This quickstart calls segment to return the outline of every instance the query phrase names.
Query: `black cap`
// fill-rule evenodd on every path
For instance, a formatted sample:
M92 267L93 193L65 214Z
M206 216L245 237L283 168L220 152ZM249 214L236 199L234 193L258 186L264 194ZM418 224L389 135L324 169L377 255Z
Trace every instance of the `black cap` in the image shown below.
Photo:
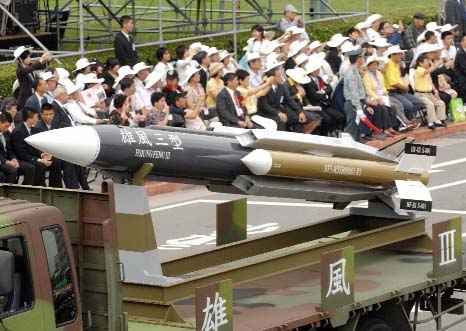
M169 96L170 100L170 104L175 105L175 102L179 99L183 97L186 97L187 93L188 92L183 92L175 91L171 93L170 94Z
M414 15L414 18L421 19L426 19L426 15L424 13L420 12L416 12Z
M167 73L167 79L173 79L178 78L178 74L176 70L169 70Z

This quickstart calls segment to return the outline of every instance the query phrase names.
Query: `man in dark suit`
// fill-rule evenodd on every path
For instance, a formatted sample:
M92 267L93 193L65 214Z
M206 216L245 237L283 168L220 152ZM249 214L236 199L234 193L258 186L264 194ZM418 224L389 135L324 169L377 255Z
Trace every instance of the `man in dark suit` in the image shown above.
M269 68L266 72L266 77L275 77L275 82L268 93L258 99L258 108L257 115L272 119L277 123L277 129L281 131L287 131L303 132L299 115L302 111L302 107L297 103L289 93L289 91L280 83L283 79L278 65L277 67Z
M127 15L123 15L120 20L121 31L117 33L114 42L115 54L121 66L128 65L132 67L138 62L138 56L133 38L131 34L134 28L134 23L133 18Z
M445 23L448 23L452 25L459 25L456 29L458 32L458 36L457 40L463 36L466 32L466 12L464 0L447 0L445 4Z
M216 105L220 120L224 126L244 128L253 128L253 124L249 117L245 108L241 105L239 93L236 90L239 84L237 75L233 73L226 73L223 78L225 87L217 96Z
M199 71L200 77L200 83L204 89L205 91L206 89L207 83L209 79L208 70L208 68L210 64L210 59L208 56L207 52L203 51L201 51L194 56L193 59L194 60L199 63L199 67L202 69Z
M306 95L305 97L308 103L313 106L319 106L323 109L317 113L322 117L320 129L321 134L325 135L338 129L343 129L346 123L346 119L344 113L331 107L331 99L332 89L330 85L327 85L319 75L320 69L319 67L315 71L310 73L311 82L307 84L303 85Z
M49 171L49 186L62 188L62 184L61 165L59 160L53 159L51 155L42 152L36 149L25 142L25 139L31 135L33 126L38 122L38 112L32 108L25 107L23 110L23 122L14 129L11 135L12 146L19 160L19 161L30 164L35 167L35 176L34 185L39 186L45 186L45 174L48 169Z
M32 86L35 92L26 100L25 107L34 108L40 115L42 104L48 102L45 94L48 90L48 85L46 81L39 76L35 76ZM15 126L20 124L23 119L22 114L22 110L19 110L16 115L14 119Z
M458 91L461 97L465 100L466 94L466 34L461 37L460 46L456 55L454 67L455 75L458 81L458 86L459 90Z
M9 129L13 121L12 116L7 112L0 114L0 180L3 182L12 183L16 183L18 175L24 175L23 185L34 185L35 175L35 168L30 164L18 161L13 149Z
M70 115L64 106L69 99L69 96L64 87L59 86L53 93L55 99L52 104L54 111L54 115L52 125L55 129L69 127L75 125Z
M59 159L63 173L63 181L66 188L71 189L79 189L80 186L77 173L81 171L81 167ZM42 107L42 113L41 118L33 128L32 130L32 134L36 134L38 133L55 129L53 125L54 111L53 107L50 103L45 103Z

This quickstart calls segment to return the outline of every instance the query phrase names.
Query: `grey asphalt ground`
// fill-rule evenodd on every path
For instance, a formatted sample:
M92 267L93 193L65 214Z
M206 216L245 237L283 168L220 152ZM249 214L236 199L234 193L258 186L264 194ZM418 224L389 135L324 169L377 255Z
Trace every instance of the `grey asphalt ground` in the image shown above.
M215 203L239 198L242 196L234 195L213 193L208 191L203 187L197 187L193 189L150 197L150 206L152 210L158 245L161 250L162 260L170 260L182 256L192 255L205 250L213 249L215 244ZM421 142L438 146L437 156L433 169L437 172L431 173L430 187L433 200L433 207L436 211L426 214L426 231L430 234L432 224L440 221L459 216L463 219L463 232L466 232L466 133L459 133L427 141ZM312 203L299 200L256 197L248 197L248 225L255 227L249 237L264 236L270 233L303 226L347 213L347 211L338 211L332 210L329 204ZM417 328L421 331L436 330L435 324L431 323ZM452 328L453 331L466 331L466 322ZM458 318L453 314L444 319L444 326ZM458 163L442 166L435 166L455 159ZM422 313L421 317L428 317L429 313ZM466 300L466 295L458 296Z

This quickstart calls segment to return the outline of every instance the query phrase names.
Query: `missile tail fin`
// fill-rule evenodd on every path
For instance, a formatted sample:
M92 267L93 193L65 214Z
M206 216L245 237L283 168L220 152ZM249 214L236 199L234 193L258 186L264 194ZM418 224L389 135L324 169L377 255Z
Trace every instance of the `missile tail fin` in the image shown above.
M379 148L379 152L384 154L390 157L396 158L400 156L404 151L405 149L405 145L408 143L413 143L415 138L405 137L394 142L380 149Z
M398 190L400 201L400 209L408 210L427 211L431 212L432 208L432 198L429 190L423 183L416 181L410 181L396 180L395 182Z
M421 174L429 170L435 160L436 152L436 146L416 144L410 143L406 143L404 153L401 157L398 165L396 170L400 172L404 172L415 173Z

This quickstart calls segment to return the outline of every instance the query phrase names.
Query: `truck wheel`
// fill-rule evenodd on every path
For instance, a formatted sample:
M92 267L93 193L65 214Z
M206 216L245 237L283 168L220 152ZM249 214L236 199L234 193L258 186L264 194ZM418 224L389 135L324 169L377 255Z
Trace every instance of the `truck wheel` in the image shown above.
M360 320L356 329L356 331L393 331L391 327L383 320L378 318L372 317L367 317Z

